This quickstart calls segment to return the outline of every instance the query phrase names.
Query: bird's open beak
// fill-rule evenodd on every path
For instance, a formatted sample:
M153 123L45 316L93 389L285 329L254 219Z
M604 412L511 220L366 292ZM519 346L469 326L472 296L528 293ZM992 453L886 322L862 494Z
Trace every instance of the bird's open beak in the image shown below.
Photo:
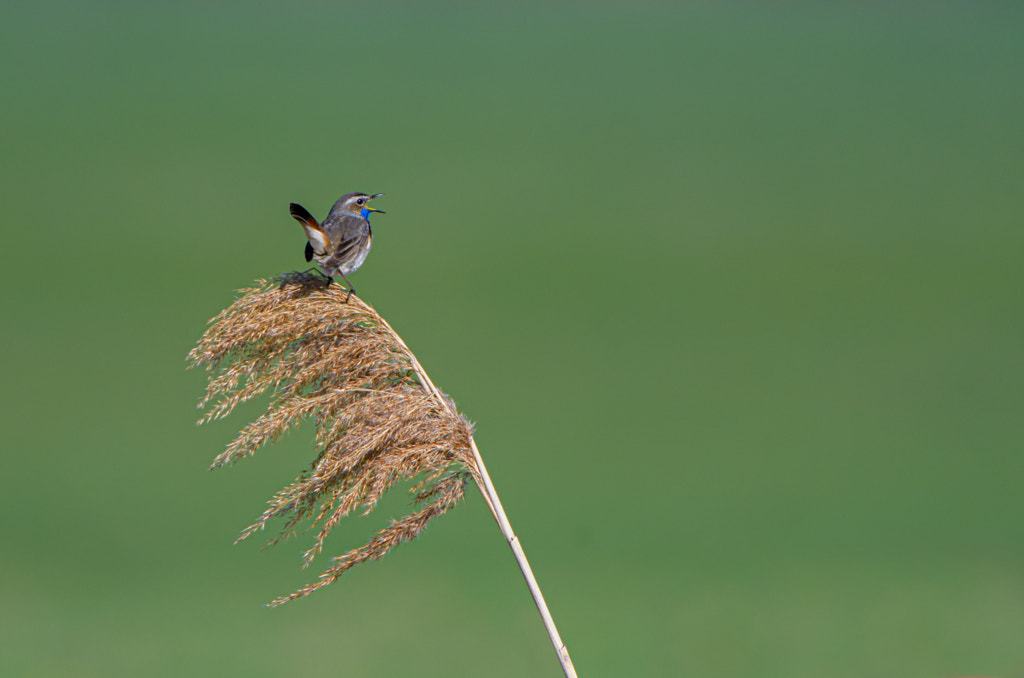
M385 213L384 211L368 206L366 207L370 212ZM375 199L385 194L382 193L378 193L378 194L371 195L369 199Z

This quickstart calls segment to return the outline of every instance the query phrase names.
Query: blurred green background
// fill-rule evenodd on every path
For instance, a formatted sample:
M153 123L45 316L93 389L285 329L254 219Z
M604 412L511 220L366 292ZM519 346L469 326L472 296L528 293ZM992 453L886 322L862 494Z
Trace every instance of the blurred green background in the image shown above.
M384 191L372 257L352 279L478 426L478 441L581 676L1024 676L1024 409L1024 44L1020 3L773 4L721 3L6 3L0 33L3 248L0 673L5 676L561 675L525 587L479 494L383 561L362 566L314 597L270 611L260 604L316 578L298 567L308 536L267 551L231 540L312 457L309 427L227 471L204 470L257 406L208 427L193 426L205 375L185 371L184 355L217 312L254 279L302 267L303 234L286 209L299 201L321 218L342 192ZM340 526L327 551L340 554L407 506L398 494L374 516Z

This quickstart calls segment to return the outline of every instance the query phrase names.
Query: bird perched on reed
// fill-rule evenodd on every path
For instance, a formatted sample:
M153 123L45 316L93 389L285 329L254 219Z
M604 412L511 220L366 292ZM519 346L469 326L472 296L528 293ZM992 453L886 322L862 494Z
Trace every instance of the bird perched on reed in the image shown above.
M368 205L369 201L382 196L382 193L370 195L358 192L345 194L337 201L321 224L300 204L290 203L290 213L303 227L308 239L305 250L306 261L315 260L330 285L334 276L340 275L348 287L346 302L355 290L345 275L355 272L363 263L371 249L372 233L369 217L372 212L385 213Z

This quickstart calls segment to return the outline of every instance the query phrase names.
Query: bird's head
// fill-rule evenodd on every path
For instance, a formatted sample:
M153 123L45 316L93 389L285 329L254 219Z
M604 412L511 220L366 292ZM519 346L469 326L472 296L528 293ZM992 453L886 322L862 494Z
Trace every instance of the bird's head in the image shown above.
M370 195L364 193L357 192L344 195L336 202L331 211L333 213L340 212L352 216L360 216L367 219L371 213L384 213L384 211L369 206L370 201L383 195L383 193Z

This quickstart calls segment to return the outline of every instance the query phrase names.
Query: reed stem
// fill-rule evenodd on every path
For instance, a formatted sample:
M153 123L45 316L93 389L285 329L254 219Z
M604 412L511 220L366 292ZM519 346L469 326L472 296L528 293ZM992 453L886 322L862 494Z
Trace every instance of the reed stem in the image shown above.
M577 674L568 651L561 638L531 567L519 540L512 528L474 439L471 435L470 442L476 466L473 477L514 556L529 589L551 642L555 650L566 678L577 678ZM439 391L413 353L397 333L381 316L376 315L380 322L391 332L395 339L408 353L421 384L448 409L452 407L449 401Z
M478 486L483 494L500 529L511 549L527 584L559 660L566 678L576 678L577 674L568 651L560 636L529 563L518 538L514 533L473 438L470 439L474 457L479 468L479 478L474 477Z

